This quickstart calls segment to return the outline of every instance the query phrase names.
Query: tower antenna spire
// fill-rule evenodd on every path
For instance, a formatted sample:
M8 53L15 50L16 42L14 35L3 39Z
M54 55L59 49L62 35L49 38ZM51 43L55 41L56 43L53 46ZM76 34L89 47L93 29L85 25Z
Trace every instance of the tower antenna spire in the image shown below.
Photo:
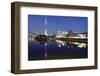
M46 16L44 21L45 23L45 35L48 36L47 31L47 18Z

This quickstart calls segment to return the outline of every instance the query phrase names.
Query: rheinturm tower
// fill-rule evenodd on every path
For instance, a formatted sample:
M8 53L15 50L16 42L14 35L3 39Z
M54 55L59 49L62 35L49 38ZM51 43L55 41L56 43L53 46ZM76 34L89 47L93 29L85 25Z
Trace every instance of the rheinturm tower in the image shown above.
M48 36L47 29L47 17L45 17L45 22L44 20L45 24L45 31L44 32L46 36Z

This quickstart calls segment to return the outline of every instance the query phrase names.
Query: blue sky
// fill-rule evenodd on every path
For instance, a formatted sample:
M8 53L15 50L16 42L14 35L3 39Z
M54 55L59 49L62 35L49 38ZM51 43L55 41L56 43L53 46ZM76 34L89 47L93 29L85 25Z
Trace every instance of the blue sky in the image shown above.
M47 17L47 24L48 34L55 34L59 31L57 30L64 31L72 30L72 32L76 33L83 32L87 32L88 30L88 17L81 17L67 16L52 16L38 15L28 15L28 30L34 33L38 33L37 32L40 34L44 34L45 24L45 17Z

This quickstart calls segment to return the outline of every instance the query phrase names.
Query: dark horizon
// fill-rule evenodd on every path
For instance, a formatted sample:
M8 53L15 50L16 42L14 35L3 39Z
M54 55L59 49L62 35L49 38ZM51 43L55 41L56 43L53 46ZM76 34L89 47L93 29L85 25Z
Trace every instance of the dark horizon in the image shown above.
M66 16L52 16L38 15L28 15L28 30L34 33L44 34L45 24L45 17L47 17L47 25L48 35L53 34L55 34L59 31L63 31L68 32L66 31L72 30L72 32L77 33L87 32L88 30L88 17L80 17Z

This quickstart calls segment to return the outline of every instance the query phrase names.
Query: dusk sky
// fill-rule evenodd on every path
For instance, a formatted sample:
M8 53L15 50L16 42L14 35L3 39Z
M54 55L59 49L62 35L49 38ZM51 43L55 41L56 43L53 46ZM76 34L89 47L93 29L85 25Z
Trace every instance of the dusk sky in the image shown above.
M82 17L68 16L49 16L35 15L28 15L28 30L34 33L38 33L37 32L40 34L44 34L45 24L45 17L47 17L47 24L48 34L56 34L59 30L62 31L66 31L67 33L68 30L72 30L72 32L77 33L83 32L87 32L88 30L88 17Z

